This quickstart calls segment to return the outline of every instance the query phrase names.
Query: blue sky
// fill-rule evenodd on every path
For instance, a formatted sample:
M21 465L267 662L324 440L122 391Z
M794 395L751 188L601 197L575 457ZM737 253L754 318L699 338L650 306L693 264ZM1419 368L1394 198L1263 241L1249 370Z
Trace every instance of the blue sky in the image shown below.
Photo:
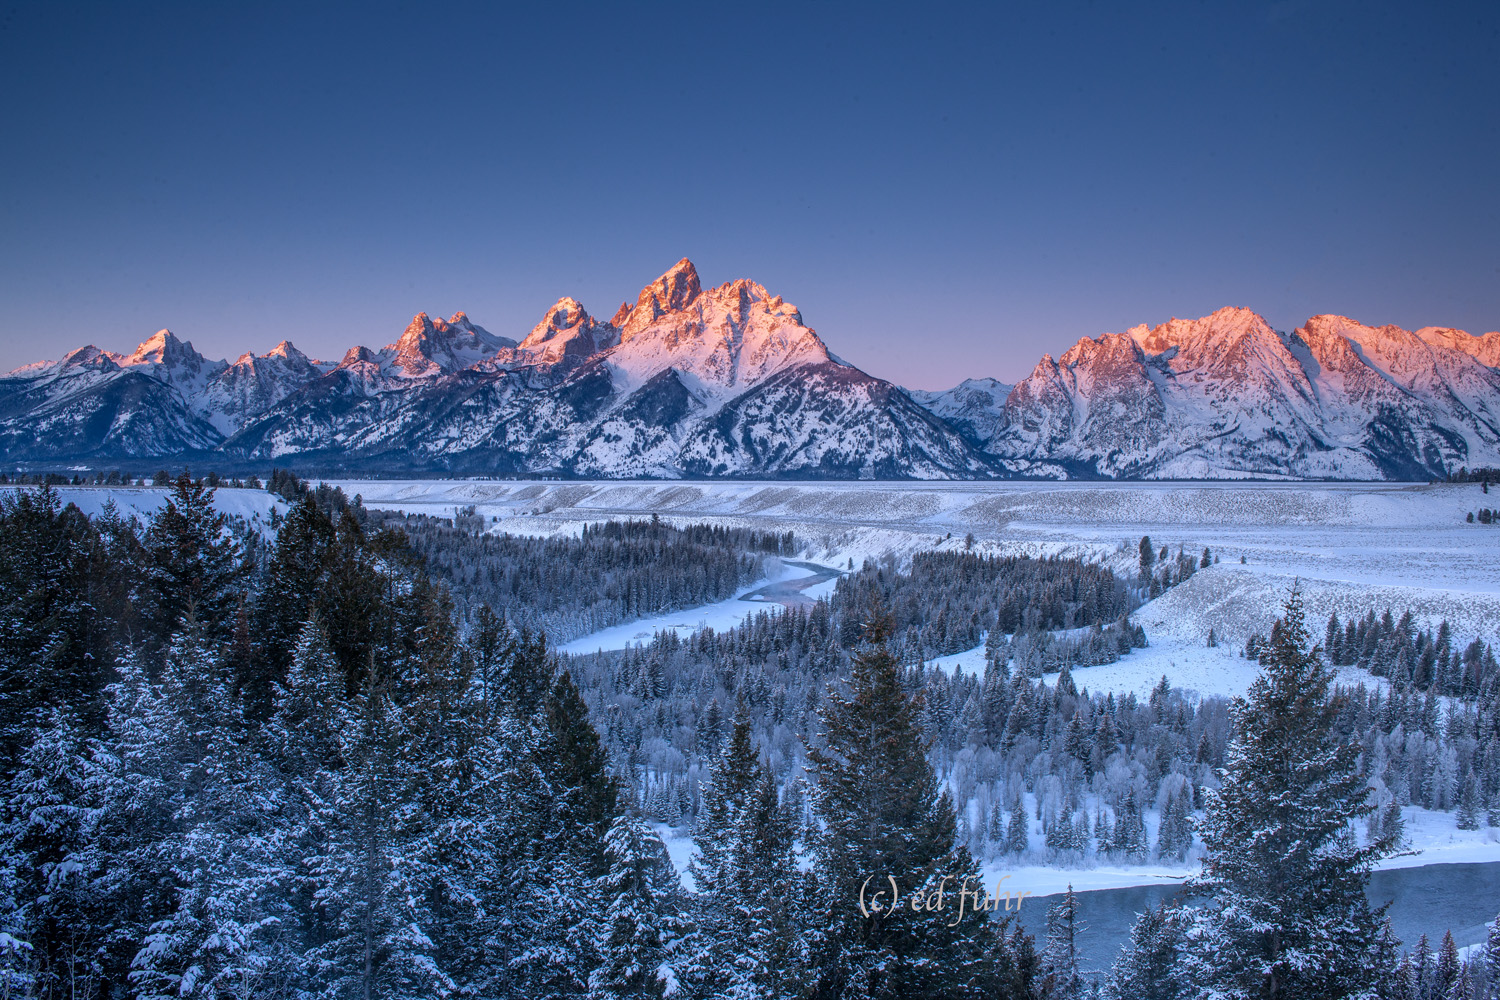
M709 285L749 276L797 305L836 353L876 375L925 389L984 374L1014 380L1080 337L1244 304L1285 330L1322 311L1375 323L1500 328L1500 16L1495 5L1190 3L1133 10L1118 4L810 4L783 5L111 5L24 3L0 10L0 369L87 343L124 351L165 325L213 357L265 351L285 337L319 357L394 340L414 312L465 312L493 332L520 337L561 294L604 316L684 254Z

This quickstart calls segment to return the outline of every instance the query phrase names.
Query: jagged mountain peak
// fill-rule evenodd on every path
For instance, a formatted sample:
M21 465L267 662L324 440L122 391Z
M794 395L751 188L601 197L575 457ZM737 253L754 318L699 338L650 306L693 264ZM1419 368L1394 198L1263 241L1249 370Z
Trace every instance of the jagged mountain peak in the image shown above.
M191 342L185 342L178 338L168 329L162 329L138 345L135 350L127 359L127 363L134 364L152 363L169 365L182 361L202 361L206 360L194 350Z
M343 368L376 360L374 353L366 346L356 346L349 349L338 364L337 368Z
M804 325L798 309L749 279L738 279L704 291L692 263L685 259L646 289L622 326L619 344L603 355L627 386L639 386L668 367L675 368L699 396L723 399L725 394L757 382L776 371L800 365L830 362L830 355L815 331Z
M1197 319L1172 319L1155 327L1140 325L1132 328L1126 333L1149 355L1162 355L1175 348L1181 351L1215 346L1220 347L1231 345L1247 338L1257 339L1276 338L1277 334L1262 316L1247 307L1224 307Z
M451 321L431 318L427 313L421 312L416 315L397 341L384 349L390 374L400 377L428 377L460 370L490 358L502 349L516 347L515 341L494 335L470 321L464 312L456 313Z
M568 358L580 359L590 357L619 343L619 332L613 325L600 322L591 316L578 301L565 295L554 304L516 349L517 361L533 364L553 364Z
M283 340L263 355L256 355L251 352L246 352L239 356L231 366L232 369L259 368L269 364L274 367L301 372L314 370L321 364L309 358L294 346L290 340Z
M283 339L267 353L266 357L278 357L293 360L312 361L304 353L297 349L290 340Z
M591 318L583 306L577 300L565 295L557 300L531 332L520 344L523 349L547 340L559 332L574 328L583 323L589 322Z
M1426 343L1449 348L1470 355L1490 368L1500 368L1500 332L1492 331L1482 335L1470 334L1463 330L1441 327L1424 327L1415 331L1415 335Z
M695 301L701 293L701 285L695 266L685 256L654 281L642 289L635 306L621 323L622 339L626 341L664 315L685 309Z

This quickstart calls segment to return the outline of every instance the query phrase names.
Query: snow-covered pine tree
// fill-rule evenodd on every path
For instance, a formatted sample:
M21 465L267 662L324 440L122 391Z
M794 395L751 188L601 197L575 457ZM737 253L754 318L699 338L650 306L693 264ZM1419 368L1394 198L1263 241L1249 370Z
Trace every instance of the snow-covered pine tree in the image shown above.
M1188 790L1185 786L1181 789L1169 793L1158 830L1157 857L1162 860L1182 861L1191 847L1193 834L1189 811Z
M775 778L760 762L743 712L737 712L728 742L715 765L704 795L704 808L696 841L700 852L691 865L699 896L696 945L701 953L691 958L692 969L686 976L695 995L736 998L793 996L794 968L799 957L800 880L794 863L795 822L779 801Z
M877 606L863 627L867 645L854 655L846 693L830 689L822 714L822 742L808 753L815 779L812 800L822 826L813 848L815 879L825 890L810 915L807 995L818 1000L851 997L902 998L1022 997L1030 992L1029 967L1022 967L1003 935L1006 923L991 919L953 920L953 911L917 912L904 905L860 912L859 891L868 879L893 878L903 894L934 891L946 880L949 905L964 880L977 884L979 872L964 846L955 846L955 812L946 791L940 793L920 727L920 699L904 690L899 666L885 645L893 628L891 618Z
M1050 1000L1084 1000L1086 985L1080 973L1077 935L1084 928L1079 920L1077 900L1070 883L1062 899L1050 908L1047 917L1047 938L1041 957L1041 991Z
M609 771L607 751L589 719L588 709L567 671L557 676L542 706L540 723L533 730L531 751L526 765L540 786L530 799L531 813L518 816L518 822L528 823L534 843L519 876L519 928L511 933L517 949L506 957L514 979L527 994L574 998L588 993L590 976L603 960L598 950L604 901L602 894L608 864L603 848L603 837L619 814L620 784ZM513 724L526 727L531 723L511 714ZM522 710L518 702L506 699L512 713Z
M229 638L242 575L240 545L226 532L227 518L213 506L214 490L201 481L194 482L185 471L173 482L164 506L154 514L144 536L145 564L138 604L148 640L154 650L163 649L177 631L190 608L207 635L214 640Z
M1500 913L1488 927L1488 932L1482 954L1477 961L1483 968L1487 990L1484 996L1486 1000L1493 1000L1500 995Z
M404 863L413 845L403 841L405 811L415 807L401 799L404 781L400 741L404 730L400 707L373 663L367 668L364 688L349 703L347 724L336 733L338 768L325 776L329 786L311 818L316 852L306 860L320 942L306 953L312 982L328 995L379 996L393 999L431 997L453 986L433 959L434 944L420 922L419 895L423 887L410 880L411 871Z
M121 742L130 748L122 778L129 786L161 781L160 791L171 811L156 842L142 845L140 856L165 890L132 962L133 995L142 999L191 995L266 997L289 995L298 962L291 934L295 920L290 900L282 893L292 874L275 848L279 832L276 819L281 803L281 783L250 741L228 668L189 604L181 631L172 639L160 676L158 709L170 714L166 725L138 731L140 736L156 735L158 743L135 743L128 731Z
M498 689L500 697L511 705L514 714L529 715L537 712L547 695L553 676L554 668L545 633L532 631L523 627L510 644L505 657L501 660Z
M1477 778L1471 773L1462 784L1455 819L1457 830L1475 830L1479 829L1480 811L1480 799Z
M488 983L486 935L492 924L489 909L504 900L504 875L494 869L502 862L505 803L493 799L499 761L484 720L484 706L473 683L473 660L461 649L446 591L419 587L422 620L404 686L402 709L398 716L397 758L403 779L397 798L402 805L396 839L405 847L397 861L402 881L415 890L417 920L432 943L430 958L459 991L473 992Z
M702 788L702 810L694 839L699 853L691 862L691 868L698 891L709 896L722 896L726 901L733 900L742 887L738 884L740 853L740 828L748 811L752 791L759 776L760 768L757 749L752 741L749 719L741 712L736 712L729 739L712 765L710 779Z
M590 721L588 708L568 672L559 674L543 704L543 730L536 752L537 765L551 792L552 821L548 834L552 850L578 858L591 878L604 874L603 839L618 811L619 785L609 771L607 753Z
M1430 994L1436 1000L1450 1000L1459 984L1463 969L1463 963L1450 929L1444 934L1433 969ZM1456 1000L1468 1000L1465 996Z
M1114 824L1108 848L1110 852L1132 862L1139 862L1147 856L1149 849L1143 815L1134 785L1127 790Z
M285 682L304 625L315 610L334 538L334 527L310 495L293 505L280 525L264 580L258 589L251 612L254 654L246 672L237 680L251 718L260 719L269 716L277 685Z
M1350 823L1370 813L1369 788L1357 765L1358 747L1335 737L1334 724L1342 697L1332 690L1332 672L1309 643L1300 593L1294 588L1261 656L1263 671L1234 709L1235 733L1223 771L1222 787L1209 792L1201 832L1207 851L1202 874L1189 883L1194 891L1210 898L1210 906L1193 910L1196 926L1190 937L1205 979L1201 987L1274 1000L1310 996L1333 998L1362 995L1389 971L1375 967L1381 926L1381 912L1372 911L1364 891L1372 865L1391 850L1387 841L1358 847Z
M668 964L674 941L685 934L677 876L661 840L636 818L627 814L615 817L604 839L603 850L606 865L601 894L604 900L603 925L597 948L603 963L589 975L589 1000L613 1000L617 998L661 998L675 981Z
M130 955L110 946L113 934L123 929L129 935L139 928L122 928L108 890L112 884L108 855L96 837L104 792L112 783L100 747L91 745L65 712L53 710L5 784L0 823L0 898L3 903L0 931L16 943L0 952L0 976L11 996L95 996L114 975L124 975Z
M1163 904L1143 910L1132 927L1130 941L1122 949L1104 985L1103 996L1110 1000L1183 1000L1193 994L1178 961L1183 942L1183 920L1180 911Z
M511 632L503 612L497 615L487 603L481 603L473 616L468 636L468 649L474 661L474 671L486 717L499 714L503 711L500 701L500 675L514 651L515 638Z
M1029 832L1030 822L1021 795L1017 792L1012 802L1005 835L1004 848L1006 853L1019 857L1029 851Z
M79 725L85 738L101 732L106 710L105 686L110 682L120 639L135 622L129 595L131 582L130 561L135 540L127 524L111 513L98 518L118 541L115 546L74 505L63 506L57 492L47 487L0 494L0 762L9 767L27 749L52 708L61 708Z

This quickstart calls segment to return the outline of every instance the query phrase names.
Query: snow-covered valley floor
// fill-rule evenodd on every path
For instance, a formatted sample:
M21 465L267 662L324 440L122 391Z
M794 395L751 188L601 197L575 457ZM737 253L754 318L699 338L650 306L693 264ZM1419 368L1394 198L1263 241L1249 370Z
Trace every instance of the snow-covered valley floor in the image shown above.
M1500 502L1474 485L1356 484L780 483L345 481L338 484L370 506L443 516L472 505L496 530L537 535L578 532L589 521L657 515L673 523L709 522L795 532L806 544L800 558L835 568L890 556L898 561L922 549L964 547L971 532L978 551L1014 554L1082 554L1105 560L1119 572L1134 573L1140 537L1197 555L1207 546L1220 561L1136 612L1151 645L1109 665L1076 670L1074 681L1092 692L1147 692L1165 675L1174 686L1208 696L1242 693L1258 670L1238 653L1251 632L1267 632L1294 580L1301 584L1315 631L1332 610L1342 617L1409 608L1423 628L1446 619L1461 642L1477 637L1500 645L1500 526L1467 523L1465 513ZM1500 860L1496 830L1456 831L1452 814L1406 809L1411 853L1386 863L1388 867ZM1007 887L1043 895L1066 887L1109 888L1179 881L1186 869L1106 866L1072 870L996 863L990 875L1008 874ZM767 605L736 599L625 625L568 643L568 652L589 652L644 641L658 628L728 627ZM164 490L62 488L62 497L95 514L112 495L121 507L144 514L160 504ZM227 510L264 521L274 499L260 491L220 490L219 501ZM935 661L942 669L982 670L981 648ZM771 566L766 582L788 579L805 571L786 564ZM689 843L673 839L673 856L685 865ZM830 580L807 592L814 597L833 588ZM1222 641L1212 649L1205 644L1210 628ZM1350 671L1348 681L1373 680Z
M444 515L471 505L498 530L528 534L576 533L588 521L656 515L676 523L707 522L794 531L806 544L802 558L834 567L933 548L963 548L970 533L979 551L1020 554L1082 554L1106 560L1119 572L1134 573L1140 537L1197 555L1208 547L1220 562L1138 612L1154 648L1145 655L1183 672L1184 687L1233 687L1215 675L1234 672L1234 652L1252 632L1267 630L1293 580L1301 580L1313 621L1376 609L1409 607L1424 625L1446 618L1456 634L1500 642L1500 525L1467 524L1465 513L1500 503L1475 485L1356 483L909 483L390 481L340 481L347 494L361 494L368 506ZM1210 627L1224 642L1215 656L1189 653L1204 644Z

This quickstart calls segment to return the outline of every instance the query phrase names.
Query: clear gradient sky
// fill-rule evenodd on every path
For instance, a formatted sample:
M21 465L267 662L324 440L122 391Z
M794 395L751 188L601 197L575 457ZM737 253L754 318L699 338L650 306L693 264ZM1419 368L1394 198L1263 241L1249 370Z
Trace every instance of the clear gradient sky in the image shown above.
M1500 327L1500 4L1288 3L1155 4L1150 15L1120 4L481 4L9 4L0 9L0 370L88 343L123 351L165 326L213 358L264 351L285 337L317 357L393 341L414 312L465 312L493 332L520 338L565 293L603 317L681 256L693 258L706 285L749 276L798 305L834 352L871 373L916 388L941 388L978 374L1015 380L1080 337L1245 304L1284 330L1321 311L1407 326L1448 325L1479 332Z

